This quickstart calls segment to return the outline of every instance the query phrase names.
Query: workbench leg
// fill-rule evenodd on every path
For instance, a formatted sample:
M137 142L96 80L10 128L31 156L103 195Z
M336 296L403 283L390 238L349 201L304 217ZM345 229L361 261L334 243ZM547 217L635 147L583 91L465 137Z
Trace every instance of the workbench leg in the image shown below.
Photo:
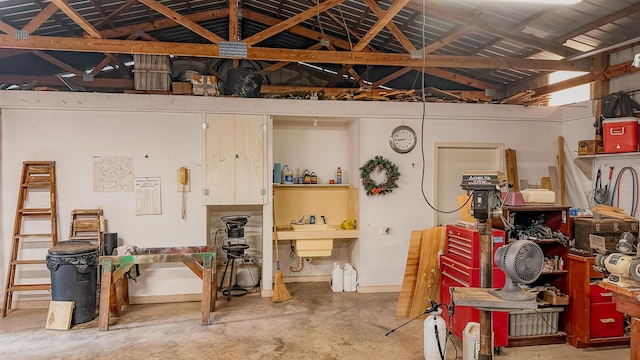
M214 262L211 269L212 271L212 275L211 298L212 298L210 310L210 311L214 313L216 304L218 292L217 285L217 267Z
M640 360L640 319L632 316L631 319L631 325L630 348L630 360Z
M212 304L212 280L213 276L212 269L212 260L211 256L203 258L202 281L202 304L201 302L202 325L209 325L210 315Z
M110 260L104 260L102 265L101 284L100 296L99 309L99 322L98 324L99 330L108 330L109 325L110 309L110 303L111 282L112 276L111 269L112 265Z
M111 312L114 316L119 317L121 314L120 304L118 300L118 294L117 296L118 291L117 288L120 280L116 280L116 281L110 284L109 301L109 307Z

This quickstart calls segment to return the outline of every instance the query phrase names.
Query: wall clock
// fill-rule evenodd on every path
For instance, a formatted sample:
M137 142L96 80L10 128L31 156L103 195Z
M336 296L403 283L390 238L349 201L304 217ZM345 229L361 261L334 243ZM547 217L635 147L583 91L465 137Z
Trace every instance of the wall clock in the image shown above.
M417 143L417 137L415 132L410 126L401 125L392 130L391 134L389 138L391 148L395 151L399 153L407 153L413 150Z

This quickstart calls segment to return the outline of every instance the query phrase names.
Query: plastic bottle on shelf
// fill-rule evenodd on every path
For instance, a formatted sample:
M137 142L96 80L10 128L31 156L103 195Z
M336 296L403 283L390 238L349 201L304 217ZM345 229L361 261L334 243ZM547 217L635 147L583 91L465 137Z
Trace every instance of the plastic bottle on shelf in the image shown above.
M311 214L310 217L310 224L314 224L316 223L316 219L314 214Z
M345 293L346 292L355 292L357 289L357 273L350 263L346 263L344 267L344 282L343 284Z
M333 292L342 292L344 289L343 284L344 286L344 274L338 263L334 263L331 272L331 288Z
M285 164L282 171L283 172L282 181L283 184L293 184L293 174L289 169L288 165Z
M315 172L311 172L310 179L310 183L313 184L317 184L317 174L316 176Z
M338 167L336 173L336 184L342 184L342 172L341 167Z

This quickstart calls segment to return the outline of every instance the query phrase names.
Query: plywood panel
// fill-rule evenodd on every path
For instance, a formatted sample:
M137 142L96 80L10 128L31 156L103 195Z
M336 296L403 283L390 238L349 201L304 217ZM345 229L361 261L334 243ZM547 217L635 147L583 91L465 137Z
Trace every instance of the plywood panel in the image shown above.
M407 317L410 313L414 290L415 290L420 258L422 237L422 231L418 230L413 230L411 234L404 276L402 285L396 310L396 316Z
M443 251L446 239L445 234L446 232L445 227L436 227L423 230L418 275L411 310L409 316L413 318L421 314L430 304L430 300L439 301L439 285L440 281L439 260L439 255Z

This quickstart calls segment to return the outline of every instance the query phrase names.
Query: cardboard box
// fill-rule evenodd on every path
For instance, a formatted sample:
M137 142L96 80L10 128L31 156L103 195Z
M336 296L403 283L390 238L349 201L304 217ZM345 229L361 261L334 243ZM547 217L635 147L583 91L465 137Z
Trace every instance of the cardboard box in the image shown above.
M550 290L545 290L547 291L542 292L542 296L543 300L544 300L552 305L568 305L569 303L569 296L565 294L562 294L558 295L554 292Z
M602 140L580 140L578 143L578 155L587 155L604 154L604 146Z
M206 75L194 74L191 80L193 87L193 95L214 96L219 96L218 82L216 76L212 75Z
M580 140L578 143L578 155L595 155L597 150L597 140Z
M178 95L183 94L187 94L191 95L193 91L193 87L192 83L188 82L173 82L172 85L172 93Z

